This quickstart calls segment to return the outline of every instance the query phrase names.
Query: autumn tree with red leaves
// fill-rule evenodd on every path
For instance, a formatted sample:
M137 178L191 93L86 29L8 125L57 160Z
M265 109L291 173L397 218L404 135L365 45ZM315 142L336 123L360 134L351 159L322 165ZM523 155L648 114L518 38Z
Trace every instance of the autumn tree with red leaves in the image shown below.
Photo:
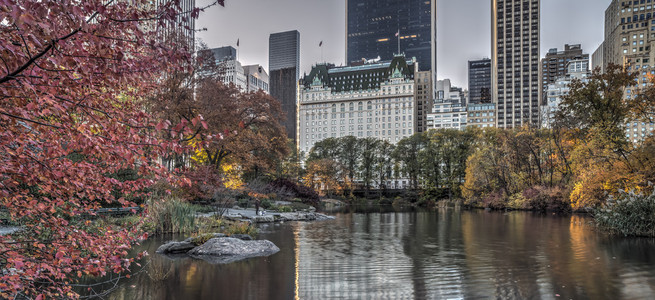
M198 123L201 117L195 116L190 121L173 124L157 121L144 110L143 96L149 94L165 74L190 59L190 50L173 43L166 43L161 37L165 26L177 26L186 19L196 17L201 10L182 11L179 0L164 1L156 6L147 0L122 1L92 0L79 1L61 0L0 0L0 160L0 208L7 211L13 221L21 224L21 232L0 237L0 298L77 297L69 285L85 275L101 276L113 272L125 271L133 261L126 258L128 249L141 235L136 228L98 227L86 217L105 203L127 207L133 205L125 197L136 195L160 178L172 179L156 161L165 153L185 151L185 147L173 139L162 141L157 128L181 137L194 133L188 123ZM138 176L129 180L119 181L112 175L127 169L135 170Z
M210 139L205 139L206 135L200 136L205 144L203 148L201 163L220 169L225 164L233 164L244 170L263 173L274 171L277 163L284 158L288 151L287 142L287 135L281 123L285 116L281 108L281 103L261 90L256 92L242 92L233 84L228 85L212 80L201 81L197 90L197 97L196 102L206 120L210 132L214 134Z
M149 110L163 119L188 123L193 130L192 134L184 136L181 142L190 143L201 143L203 147L202 151L197 152L194 158L195 167L204 166L213 168L219 172L226 164L235 166L244 171L260 172L260 174L272 172L288 151L286 132L281 124L285 117L280 102L261 90L254 92L245 92L232 83L228 84L223 82L224 66L216 61L211 51L200 50L188 71L180 71L168 76L158 91L149 101ZM191 163L179 161L170 165L176 167L183 167ZM200 114L205 118L201 121L192 123L193 118ZM167 134L166 138L178 138Z

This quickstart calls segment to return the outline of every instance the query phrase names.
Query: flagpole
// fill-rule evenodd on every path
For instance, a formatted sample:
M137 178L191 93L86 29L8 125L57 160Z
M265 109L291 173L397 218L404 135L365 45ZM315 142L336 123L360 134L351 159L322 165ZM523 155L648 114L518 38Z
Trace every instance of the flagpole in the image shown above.
M399 30L398 28L397 35L398 49L398 53L399 57L401 55L400 48L400 35Z
M323 41L320 41L319 46L321 53L321 62L324 63L325 63L324 60L323 55L323 51L322 44L323 46Z

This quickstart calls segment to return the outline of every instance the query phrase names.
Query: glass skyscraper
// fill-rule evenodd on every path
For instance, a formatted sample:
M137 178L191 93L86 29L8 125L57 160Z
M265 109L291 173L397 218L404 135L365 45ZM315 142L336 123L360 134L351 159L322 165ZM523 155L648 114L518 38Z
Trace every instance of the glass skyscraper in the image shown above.
M300 33L296 30L271 34L269 38L269 67L270 73L269 77L270 85L270 94L281 103L283 111L286 113L286 120L284 123L289 139L296 140L297 136L297 85L299 80L300 68Z
M347 62L350 63L373 59L379 56L382 61L387 61L394 58L394 54L398 53L398 41L400 41L400 52L404 53L407 58L416 57L420 71L436 70L436 0L346 0L346 43L347 47L346 54Z
M469 70L468 74L469 88L469 103L477 104L482 103L491 103L491 91L492 81L491 76L492 64L491 59L485 59L469 61Z

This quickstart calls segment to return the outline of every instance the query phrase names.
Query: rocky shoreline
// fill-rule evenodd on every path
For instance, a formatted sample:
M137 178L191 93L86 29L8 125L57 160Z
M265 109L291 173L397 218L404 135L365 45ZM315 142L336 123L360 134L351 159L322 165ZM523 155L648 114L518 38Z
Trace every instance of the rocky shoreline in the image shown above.
M301 221L319 221L334 220L336 217L314 212L298 212L278 213L280 212L266 213L263 215L256 215L254 210L241 210L233 209L226 213L223 217L229 220L238 221L246 221L254 223L271 223L278 222Z

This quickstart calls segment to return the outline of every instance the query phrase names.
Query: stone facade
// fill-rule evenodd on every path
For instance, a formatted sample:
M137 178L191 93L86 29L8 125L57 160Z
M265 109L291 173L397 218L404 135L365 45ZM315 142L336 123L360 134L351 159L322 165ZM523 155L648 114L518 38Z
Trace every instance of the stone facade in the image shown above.
M404 56L397 56L391 61L347 67L338 67L323 64L314 66L310 74L303 79L299 99L299 149L307 154L315 143L330 137L354 136L359 138L372 137L385 140L394 143L417 132L416 116L418 111L417 106L416 88L417 64L415 60L406 60Z

